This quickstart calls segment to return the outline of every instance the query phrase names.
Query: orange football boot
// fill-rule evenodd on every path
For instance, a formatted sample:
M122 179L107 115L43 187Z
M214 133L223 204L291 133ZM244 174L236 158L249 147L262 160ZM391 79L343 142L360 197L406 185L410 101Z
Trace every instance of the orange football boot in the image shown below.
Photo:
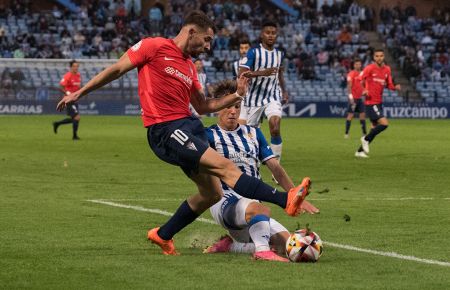
M164 240L158 236L157 231L158 233L159 227L152 229L148 231L148 240L149 240L154 244L160 246L162 250L164 255L179 255L175 248L173 239L169 240Z
M309 189L311 185L311 181L309 177L305 177L300 185L291 189L288 193L287 202L286 206L285 211L289 216L296 216L300 213L301 207L302 204L306 197L309 193Z

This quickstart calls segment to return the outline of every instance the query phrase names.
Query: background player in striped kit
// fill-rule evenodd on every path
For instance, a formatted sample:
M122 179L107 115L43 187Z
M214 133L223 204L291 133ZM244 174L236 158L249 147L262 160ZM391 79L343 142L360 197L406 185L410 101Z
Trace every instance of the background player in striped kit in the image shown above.
M251 46L250 42L248 38L243 38L240 40L239 47L239 53L240 57L239 60L234 61L232 66L233 78L236 80L239 74L239 67L241 63L245 60L247 53ZM245 105L245 101L244 99L241 103L241 113L239 117L238 122L245 125L247 121L247 118L246 113L247 113L246 109L244 109Z
M265 114L269 122L269 126L271 137L271 147L275 155L280 159L282 152L282 141L280 129L282 110L282 103L286 104L289 99L285 86L283 72L284 70L283 65L284 53L274 47L277 36L277 25L272 22L267 22L263 24L261 34L261 42L258 47L251 48L248 52L246 57L240 65L240 73L251 79L251 84L245 100L245 108L247 120L247 124L251 126L259 126L261 118Z
M349 95L348 96L348 101L349 101L346 121L345 134L345 138L349 138L349 132L354 113L358 113L361 125L363 136L367 135L366 130L365 109L362 97L363 88L360 81L359 76L361 72L362 68L362 62L360 58L356 58L353 63L353 70L347 74L347 83Z
M270 209L258 201L242 197L231 189L227 185L222 183L224 195L221 200L210 208L213 218L228 231L233 238L226 236L205 250L205 253L230 252L241 252L252 253L255 259L287 262L288 260L277 255L271 250L271 246L277 248L280 254L284 254L286 241L289 236L288 230L274 219L270 217ZM276 158L264 137L260 129L240 124L236 121L240 112L240 101L218 112L218 123L206 129L210 146L215 149L218 153L234 162L243 173L260 178L259 168L261 163L265 164L277 179L285 190L292 188L294 184ZM214 97L219 98L232 92L236 91L236 82L228 80L219 83L214 92ZM319 210L304 200L301 209L310 213L317 213Z

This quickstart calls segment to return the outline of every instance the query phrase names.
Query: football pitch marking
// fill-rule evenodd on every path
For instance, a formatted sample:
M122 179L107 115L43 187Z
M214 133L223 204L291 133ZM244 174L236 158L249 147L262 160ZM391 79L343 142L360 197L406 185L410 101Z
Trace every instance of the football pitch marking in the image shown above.
M329 198L308 198L308 200L313 201L411 201L423 201L438 200L436 201L443 200L450 200L450 198L445 198L423 197L395 197L391 198L343 198L339 199L339 198L335 199ZM141 199L135 198L137 199L99 199L99 201L159 201L163 202L172 201L176 202L180 201L184 201L186 199L178 198L163 198L145 199Z
M323 241L324 244L331 247L343 249L353 251L366 253L376 255L406 260L428 264L450 267L450 262L438 261L437 260L425 259L412 256L403 255L393 252L386 252L374 250L355 247L350 245L346 245ZM111 206L115 207L122 208L130 209L143 212L148 212L161 215L168 216L172 216L173 213L166 211L158 209L152 209L139 206L130 205L113 202L109 200L102 199L100 200L86 200L89 202ZM196 221L217 225L217 223L213 220L199 217ZM145 200L143 199L135 199L138 200ZM133 200L131 199L125 199L128 200Z

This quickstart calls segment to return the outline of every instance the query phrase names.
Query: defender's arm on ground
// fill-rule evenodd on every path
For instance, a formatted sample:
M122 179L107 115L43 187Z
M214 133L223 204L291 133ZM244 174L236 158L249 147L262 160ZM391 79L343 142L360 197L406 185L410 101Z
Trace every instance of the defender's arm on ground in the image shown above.
M286 191L288 191L295 186L293 182L284 169L280 164L277 158L272 158L266 161L265 160L265 164L269 169L282 188Z
M286 172L279 162L277 158L272 158L268 160L265 163L269 169L272 173L275 178L283 188L287 191L288 191L295 186L294 185L291 179ZM319 213L321 211L320 210L310 203L308 201L304 200L301 207L302 211L311 214Z
M194 90L191 96L191 103L197 112L202 115L203 114L215 112L219 111L237 102L240 102L247 93L248 85L248 78L241 76L237 81L237 88L236 93L230 94L220 98L206 98L205 94L200 90Z
M130 60L126 52L116 63L108 67L98 74L79 90L69 95L64 96L62 100L58 103L57 108L60 111L64 109L68 103L74 102L78 100L83 96L109 83L118 78L135 67Z

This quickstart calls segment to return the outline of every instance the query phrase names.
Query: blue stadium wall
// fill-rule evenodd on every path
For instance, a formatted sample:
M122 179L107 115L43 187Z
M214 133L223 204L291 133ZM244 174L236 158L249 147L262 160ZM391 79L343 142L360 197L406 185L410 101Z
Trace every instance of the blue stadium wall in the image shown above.
M428 119L449 119L450 104L446 103L384 103L384 114L390 118L405 118ZM284 106L284 116L289 117L302 117L337 118L346 116L347 107L347 103L341 102L296 102ZM131 101L97 101L84 100L78 104L81 115L140 115L140 107L138 103ZM33 115L56 114L55 108L57 102L49 101L34 102L26 101L0 101L0 115Z

